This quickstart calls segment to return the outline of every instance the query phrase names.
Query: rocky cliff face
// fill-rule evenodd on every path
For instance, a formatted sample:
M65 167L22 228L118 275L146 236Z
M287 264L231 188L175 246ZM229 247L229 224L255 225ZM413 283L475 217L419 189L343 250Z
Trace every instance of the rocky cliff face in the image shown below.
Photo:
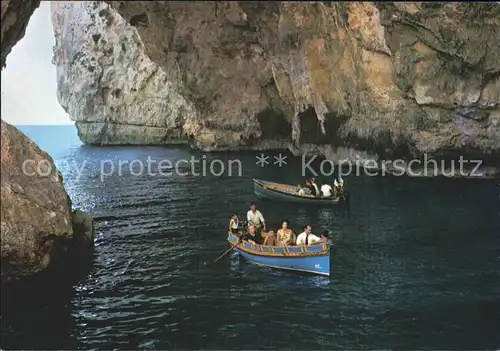
M68 32L78 24L76 17L67 15L72 10L54 8L54 22L58 46L55 59L58 66L61 96L73 96L68 100L60 99L74 120L95 123L142 126L168 124L161 142L169 142L168 130L176 129L176 139L189 139L196 146L206 150L233 148L285 146L298 153L321 152L332 158L422 156L425 152L437 157L475 156L493 162L500 160L500 37L500 6L495 3L354 3L319 2L309 3L267 2L137 2L109 1L110 5L138 31L128 28L112 9L103 21L103 5L87 5L85 11L95 18L87 32L77 37ZM152 113L147 118L129 113L127 100L141 103L142 89L121 89L124 95L106 100L103 96L112 95L115 82L126 80L130 84L141 77L139 59L123 59L120 41L134 41L138 51L144 50L165 80L156 86L175 87L167 106L187 106L173 124L170 114ZM80 60L95 60L95 73L85 72L78 60L69 59L65 53L72 51L81 53ZM99 33L113 48L105 60L100 58L106 50L101 38L97 43L90 37ZM89 129L85 140L97 139L96 143L109 143L106 137ZM116 127L113 132L117 139L127 143L128 136ZM113 80L98 72L108 69L113 60ZM148 104L151 110L161 110L159 106Z
M70 200L64 188L62 178L51 157L36 146L28 137L11 125L1 121L1 250L1 270L0 277L2 283L35 276L40 272L44 271L56 261L67 270L68 257L82 257L74 254L89 252L88 248L93 245L93 222L90 217L79 211L72 212ZM12 48L24 35L30 16L39 5L39 1L1 1L2 57L2 69L5 65L5 59Z
M194 117L194 107L178 91L178 85L174 76L169 76L165 70L151 61L145 53L143 44L135 29L105 3L88 1L89 2L51 2L52 18L56 41L53 61L57 68L58 100L76 123L81 140L90 144L160 144L181 142L185 139L182 130L185 120Z
M30 140L14 127L2 121L1 126L1 195L2 203L1 210L2 256L1 275L3 281L12 277L26 276L37 272L47 267L51 260L50 253L53 248L55 239L73 236L71 217L71 204L62 182L62 177L55 167L49 155L41 150Z
M56 168L52 159L48 154L40 149L28 138L14 127L2 121L1 126L1 282L30 277L48 268L51 263L58 260L64 260L68 253L73 254L82 247L93 246L93 223L91 218L81 212L72 213L70 200L65 190L61 174Z

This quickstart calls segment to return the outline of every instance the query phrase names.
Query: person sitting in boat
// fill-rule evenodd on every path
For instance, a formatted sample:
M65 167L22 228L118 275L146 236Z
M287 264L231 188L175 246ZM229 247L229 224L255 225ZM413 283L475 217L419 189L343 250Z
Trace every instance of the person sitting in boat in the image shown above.
M262 243L262 238L260 234L256 229L256 228L254 224L250 224L248 227L248 232L244 234L243 233L242 239L247 241L252 244L258 245Z
M310 182L310 180L306 180L305 182L305 186L304 188L310 192L311 194L312 192L312 186Z
M339 197L340 195L340 185L336 178L334 181L334 185L333 189L334 197Z
M334 193L336 197L339 197L344 194L344 181L340 175L339 174L339 178L338 182L336 178L334 181Z
M302 245L307 245L309 235L311 235L311 233L312 229L310 225L307 224L304 228L304 231L300 234L297 237L296 244L297 246Z
M306 195L305 191L301 184L298 184L298 188L296 193L300 196L302 196Z
M312 195L316 197L320 196L320 191L318 186L314 177L310 179L310 182Z
M332 195L332 186L326 183L321 186L321 193L323 197L331 197Z
M322 231L321 236L321 240L320 238L319 243L324 243L322 242L329 243L329 232L327 230L323 230L325 231Z
M264 233L263 231L262 235L264 240L263 243L263 245L268 246L277 246L276 243L276 235L274 231L273 230L269 230L269 231Z
M229 225L229 232L233 234L238 234L239 222L239 221L238 217L236 213L233 213L230 220Z
M282 223L282 227L277 232L277 246L289 246L294 244L295 242L295 235L292 230L288 228L288 224L289 224L288 220L284 220Z
M309 234L307 238L307 245L312 245L325 242L326 244L328 241L328 230L327 232L326 230L322 232L320 237L317 236L313 234Z
M251 202L250 205L250 209L247 213L247 219L248 225L252 224L256 227L255 228L259 233L259 235L263 229L265 232L265 222L264 218L262 214L256 207L255 203Z

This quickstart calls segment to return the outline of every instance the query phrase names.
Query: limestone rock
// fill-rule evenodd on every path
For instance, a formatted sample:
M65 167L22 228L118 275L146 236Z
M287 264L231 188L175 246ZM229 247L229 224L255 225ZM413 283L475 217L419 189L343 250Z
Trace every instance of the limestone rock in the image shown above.
M92 217L81 211L72 211L70 199L65 190L62 177L50 156L39 148L27 137L14 127L2 121L1 126L1 273L1 282L23 278L32 277L50 267L59 268L64 267L76 257L88 256L93 246L94 225ZM81 260L78 264L85 263Z
M52 158L45 152L41 150L28 138L14 127L2 121L1 126L1 272L1 281L32 275L46 268L52 260L52 254L60 242L71 239L73 235L71 215L71 202L64 188L62 177L54 165Z
M6 56L10 53L12 48L18 41L24 37L26 28L30 17L33 13L40 5L40 1L28 0L23 1L11 0L1 0L1 68L3 69L6 64Z
M59 74L61 101L78 124L84 141L107 143L134 142L156 143L164 125L166 136L159 144L188 137L192 144L204 150L275 147L279 145L295 150L315 150L329 155L370 154L377 158L422 157L425 152L437 157L474 156L497 164L500 159L500 133L498 128L500 60L500 5L492 3L385 3L363 2L342 3L328 2L143 2L107 1L131 26L123 23L117 13L110 10L112 21L99 15L105 6L71 2L72 9L54 7L54 24L58 43L55 56ZM171 113L158 118L156 104L146 103L142 93L126 88L142 75L141 67L154 65L149 61L146 65L131 57L124 59L120 47L123 40L132 48L125 54L143 58L143 50L163 77ZM89 73L68 52L79 52L83 65L97 67ZM132 101L135 111L143 111L140 117L129 114ZM97 44L90 37L101 34ZM112 96L117 86L122 95Z
M76 123L81 140L90 144L160 144L186 141L183 131L184 120L193 116L193 108L179 93L175 75L167 75L166 71L151 61L144 51L144 46L135 29L105 3L95 1L75 2L56 2L51 3L52 19L56 42L53 61L57 68L58 100L65 110Z

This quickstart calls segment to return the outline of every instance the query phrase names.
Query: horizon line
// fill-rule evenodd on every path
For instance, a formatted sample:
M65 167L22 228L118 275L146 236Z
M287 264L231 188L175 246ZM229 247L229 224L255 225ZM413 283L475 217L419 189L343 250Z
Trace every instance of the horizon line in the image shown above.
M66 124L37 124L27 123L15 124L7 122L8 123L14 126L72 126L76 125L74 123Z

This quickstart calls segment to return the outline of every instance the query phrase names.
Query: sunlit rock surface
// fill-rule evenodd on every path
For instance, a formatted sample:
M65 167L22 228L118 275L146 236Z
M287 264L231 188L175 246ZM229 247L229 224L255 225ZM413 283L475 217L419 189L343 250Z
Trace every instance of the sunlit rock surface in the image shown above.
M53 61L57 68L58 98L60 103L76 124L81 140L90 144L166 144L186 141L183 131L185 120L194 116L194 108L178 91L178 84L175 77L151 61L145 53L143 44L136 30L104 2L51 2L52 18L56 42Z

